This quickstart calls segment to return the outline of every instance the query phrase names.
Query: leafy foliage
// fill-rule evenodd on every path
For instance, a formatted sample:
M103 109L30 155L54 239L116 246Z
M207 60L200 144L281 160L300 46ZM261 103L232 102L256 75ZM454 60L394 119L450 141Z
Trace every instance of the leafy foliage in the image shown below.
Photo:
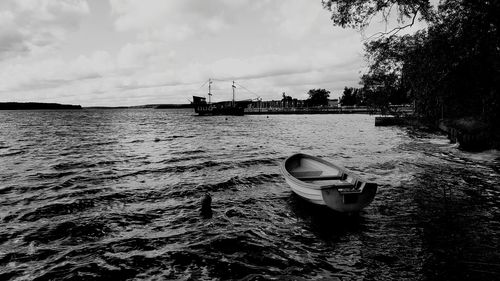
M420 113L431 119L447 117L479 116L493 123L499 120L500 104L499 96L500 54L500 1L453 1L449 0L442 3L439 7L438 15L427 31L415 35L415 45L408 49L403 60L403 69L402 74L405 85L412 90L413 97L417 104L417 108Z
M289 102L293 100L293 99L292 97L287 95L283 92L282 97L283 95L282 101L285 102Z
M414 18L417 14L421 15L423 19L430 20L433 16L433 12L429 0L343 0L322 0L323 7L333 13L331 18L334 24L342 27L359 28L361 29L366 27L370 22L372 18L381 13L386 20L394 10L397 10L398 15L398 19L401 23L406 18Z
M342 97L341 97L339 102L343 105L349 106L356 105L365 105L366 103L366 98L362 89L359 88L345 87L343 93Z
M382 106L396 100L405 101L409 98L415 102L417 112L423 117L434 120L444 117L456 118L466 116L478 116L490 123L492 127L500 121L500 16L500 1L441 0L435 9L428 0L358 0L354 1L344 0L323 0L324 7L332 12L332 19L335 25L364 29L375 15L382 14L386 19L392 11L397 11L401 23L405 20L411 19L410 25L414 23L416 17L427 22L428 28L412 35L396 36L397 31L409 25L404 25L390 32L386 32L374 40L365 44L366 56L369 62L369 70L361 79L367 102Z
M402 77L403 63L409 46L413 46L413 38L409 36L398 37L384 38L364 44L367 51L366 57L370 63L368 72L361 77L361 83L363 86L363 90L366 96L366 103L374 107L380 108L383 112L388 112L391 104L405 104L409 103L409 99L407 95L408 89L402 82Z
M308 91L308 93L309 97L307 101L310 106L319 106L328 105L328 100L330 93L330 92L324 89L312 89Z
M287 95L283 92L282 97L283 95L282 102L283 106L286 107L293 107L296 103L297 99L293 99L292 97Z

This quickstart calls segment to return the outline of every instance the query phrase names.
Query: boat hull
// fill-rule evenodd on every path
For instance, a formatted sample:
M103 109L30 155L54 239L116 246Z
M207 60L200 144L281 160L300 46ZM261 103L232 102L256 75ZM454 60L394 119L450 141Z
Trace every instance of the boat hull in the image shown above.
M199 115L207 116L222 115L226 115L243 116L244 114L244 108L236 107L229 107L223 108L204 106L197 106L199 107L195 107L195 112Z
M245 112L245 108L252 102L251 100L233 101L227 101L212 103L207 103L205 97L193 96L193 102L192 104L196 113L201 116L229 115L239 116L243 116Z
M363 192L357 193L342 193L338 191L340 190L334 188L330 189L322 189L322 196L324 201L327 206L334 210L341 212L357 212L366 207L372 202L376 194L377 188L376 184L370 184L369 186L364 188Z
M373 200L376 194L377 186L375 183L369 182L353 174L345 168L326 161L320 158L304 154L296 154L289 157L281 164L280 169L287 183L290 187L292 191L300 197L314 204L327 206L335 211L344 212L357 212L369 205Z

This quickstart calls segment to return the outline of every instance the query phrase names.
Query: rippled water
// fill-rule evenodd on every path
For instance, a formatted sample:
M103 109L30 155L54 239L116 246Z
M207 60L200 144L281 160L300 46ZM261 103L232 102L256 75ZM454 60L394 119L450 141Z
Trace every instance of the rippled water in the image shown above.
M206 279L378 280L500 280L500 188L500 152L494 151L473 154L460 151L442 136L395 127L374 127L374 117L367 115L287 115L227 117L197 117L189 110L84 110L80 111L4 111L0 113L0 280L45 280ZM278 164L294 152L304 152L338 162L381 185L373 203L358 215L341 215L327 209L312 206L293 195L279 173ZM200 217L200 202L206 191L212 195L213 217Z

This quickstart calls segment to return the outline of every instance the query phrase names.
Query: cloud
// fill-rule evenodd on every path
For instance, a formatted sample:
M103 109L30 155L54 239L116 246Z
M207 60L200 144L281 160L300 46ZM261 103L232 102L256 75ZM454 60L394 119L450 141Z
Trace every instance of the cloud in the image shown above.
M71 61L67 61L60 58L49 58L42 60L33 61L23 60L17 63L9 63L0 68L0 80L4 82L0 86L0 92L14 92L56 88L73 82L79 80L95 79L101 77L110 75L115 69L114 62L109 54L101 51L98 51L89 56L80 56Z
M170 41L170 40L179 41L195 36L201 36L204 34L217 34L229 28L237 19L237 13L249 3L249 1L236 0L236 1L219 0L207 1L185 0L181 1L173 0L145 0L141 1L127 0L110 0L113 13L116 17L115 26L118 31L132 31L140 33L142 39L150 39Z
M275 8L277 12L277 16L274 18L281 31L295 39L299 39L311 32L318 32L317 27L324 29L329 27L327 22L326 12L322 9L321 5L311 5L308 1L294 0L288 0L286 5L281 5ZM317 23L324 22L325 24L321 25Z
M278 31L283 35L287 35L294 39L299 39L311 32L322 32L331 27L330 16L322 7L321 3L313 4L309 1L299 0L289 0L285 2L273 1L227 0L213 0L209 1L187 0L180 1L176 0L110 0L113 13L115 17L114 25L118 31L131 31L139 33L141 40L148 40L181 41L189 38L213 36L229 30L233 28L243 21L251 21L258 28L261 22L268 28ZM317 26L322 26L322 30L318 30Z
M67 32L76 28L84 16L88 15L89 9L87 2L83 0L40 0L36 1L26 0L4 0L0 5L0 23L2 27L0 34L0 59L5 59L13 57L26 55L41 48L49 47L58 43L62 40Z
M160 66L164 68L170 63L175 55L175 51L169 50L168 45L160 42L144 41L146 42L128 43L121 48L117 55L117 62L119 67L125 69L136 69L153 68Z
M21 54L28 52L28 47L24 44L25 36L17 29L14 21L15 17L13 13L9 11L0 11L0 26L3 26L0 30L0 60L4 58L8 57L12 55Z
M362 64L361 47L358 34L350 31L332 28L328 12L323 10L320 3L312 3L308 0L273 1L227 0L200 1L190 0L109 0L110 8L97 14L92 14L104 5L101 1L91 2L91 9L86 1L55 0L21 1L8 0L0 3L0 24L6 28L0 30L0 59L0 98L4 100L66 102L87 105L131 105L145 103L183 103L194 94L206 95L206 89L199 87L209 78L221 80L213 86L220 88L216 99L224 99L226 92L230 93L230 84L233 79L254 93L240 89L240 98L255 98L257 94L265 99L279 98L283 90L297 98L306 94L308 89L320 87L335 91L346 86L354 86L359 76L358 70ZM65 41L79 34L78 29L81 24L86 28L100 28L108 23L109 29L100 29L100 35L120 39L95 42L90 38L78 38L84 45L65 51ZM110 42L116 45L103 45Z

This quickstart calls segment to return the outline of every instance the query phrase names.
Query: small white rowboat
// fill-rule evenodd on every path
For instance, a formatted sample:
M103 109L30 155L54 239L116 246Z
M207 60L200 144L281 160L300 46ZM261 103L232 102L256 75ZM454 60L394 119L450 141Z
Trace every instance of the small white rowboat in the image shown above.
M294 154L283 161L280 167L281 172L290 186L293 192L306 200L319 205L325 205L334 210L341 212L356 212L370 204L373 200L376 193L377 187L376 183L366 181L344 168L326 161L320 158L304 154Z

